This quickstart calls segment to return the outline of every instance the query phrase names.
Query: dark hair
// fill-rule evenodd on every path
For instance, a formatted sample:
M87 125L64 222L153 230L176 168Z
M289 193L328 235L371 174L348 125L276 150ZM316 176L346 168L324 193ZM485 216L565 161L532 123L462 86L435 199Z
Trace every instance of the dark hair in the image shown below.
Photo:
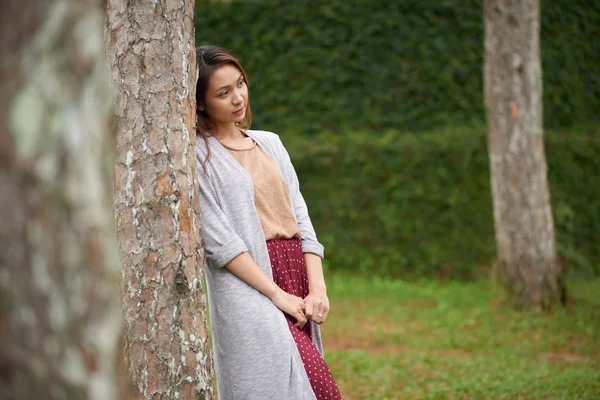
M234 66L241 72L246 83L248 86L248 81L246 73L238 60L228 51L220 47L213 45L204 45L196 48L196 61L198 73L196 87L196 95L197 133L205 142L207 149L207 156L203 163L203 168L206 174L206 164L209 160L211 153L207 135L207 131L215 127L214 123L209 119L205 111L200 111L200 106L204 105L206 92L207 91L210 78L214 72L223 66L228 64ZM250 100L248 99L246 106L243 128L250 129L251 121L251 115Z

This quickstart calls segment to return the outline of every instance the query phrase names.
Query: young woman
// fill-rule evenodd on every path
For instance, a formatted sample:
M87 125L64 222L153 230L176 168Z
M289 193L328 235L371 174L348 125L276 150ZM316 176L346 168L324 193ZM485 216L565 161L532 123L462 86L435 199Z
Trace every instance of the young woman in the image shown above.
M241 65L230 53L216 46L203 46L196 49L198 73L197 89L198 125L197 154L203 246L207 262L206 272L216 374L220 400L270 400L341 399L340 393L330 372L323 359L319 325L326 320L329 308L322 268L323 246L318 242L300 191L297 177L287 152L277 135L269 132L250 130L251 116L247 77Z

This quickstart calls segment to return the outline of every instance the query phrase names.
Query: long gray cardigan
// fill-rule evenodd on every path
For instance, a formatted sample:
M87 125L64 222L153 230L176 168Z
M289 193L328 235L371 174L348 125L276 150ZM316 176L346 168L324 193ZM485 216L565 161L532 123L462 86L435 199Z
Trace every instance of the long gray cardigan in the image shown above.
M254 203L254 188L252 179L246 171L215 138L209 137L211 156L204 173L202 165L208 153L204 140L198 138L196 148L200 194L200 214L203 245L208 267L206 271L210 315L213 339L213 351L219 396L220 400L296 400L315 399L298 351L282 312L266 297L223 267L236 256L247 251L266 274L273 277L264 235ZM299 190L299 183L289 156L278 135L270 132L250 130L246 132L277 164L286 181L294 214L300 229L303 251L314 253L323 257L323 247L318 241L309 217L306 204ZM322 345L319 326L313 323L313 341L322 354Z

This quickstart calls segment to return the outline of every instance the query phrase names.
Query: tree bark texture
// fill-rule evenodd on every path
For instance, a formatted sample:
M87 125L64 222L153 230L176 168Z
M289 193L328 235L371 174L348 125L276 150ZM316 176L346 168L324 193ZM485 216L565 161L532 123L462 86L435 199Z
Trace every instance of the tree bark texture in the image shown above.
M102 6L100 2L88 0L3 0L0 15L0 199L0 395L4 399L119 399L118 342L122 326L122 316L119 301L119 263L111 208L113 143L109 130L112 98L104 59Z
M485 58L484 73L485 97L488 125L488 138L497 250L501 278L512 296L521 305L527 307L545 308L557 302L562 292L562 272L556 260L553 219L551 209L543 140L542 103L542 76L539 45L540 13L538 0L485 0L484 7L485 29Z
M213 373L209 349L209 336L207 332L202 250L200 243L199 209L195 149L195 87L196 71L193 20L194 0L108 0L105 34L109 66L117 93L116 125L117 147L117 161L115 169L115 200L117 232L122 264L122 297L126 315L125 322L127 366L143 399L213 399Z

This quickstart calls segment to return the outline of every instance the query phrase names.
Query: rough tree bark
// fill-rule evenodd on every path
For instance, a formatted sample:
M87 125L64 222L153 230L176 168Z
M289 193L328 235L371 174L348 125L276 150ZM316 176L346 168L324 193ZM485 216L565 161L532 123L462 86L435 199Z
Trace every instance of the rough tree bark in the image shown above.
M538 0L486 0L484 4L485 32L485 63L484 70L485 98L487 113L489 151L498 261L501 278L512 297L519 304L525 307L546 308L558 302L563 291L562 271L557 262L554 239L554 230L547 179L547 171L543 140L542 97L542 76L539 47L540 13Z
M113 153L111 136L108 128L111 117L111 98L104 58L103 37L103 15L101 3L91 0L3 0L0 16L0 192L0 397L7 399L118 399L118 339L123 325L119 302L119 270L111 207Z
M117 143L117 163L115 169L115 200L117 232L122 263L122 297L126 316L125 325L126 349L128 370L144 399L213 399L213 376L206 323L206 301L200 241L199 208L196 173L195 142L195 58L193 16L194 0L143 0L132 2L125 0L108 0L105 36L109 65L117 93L116 127Z

